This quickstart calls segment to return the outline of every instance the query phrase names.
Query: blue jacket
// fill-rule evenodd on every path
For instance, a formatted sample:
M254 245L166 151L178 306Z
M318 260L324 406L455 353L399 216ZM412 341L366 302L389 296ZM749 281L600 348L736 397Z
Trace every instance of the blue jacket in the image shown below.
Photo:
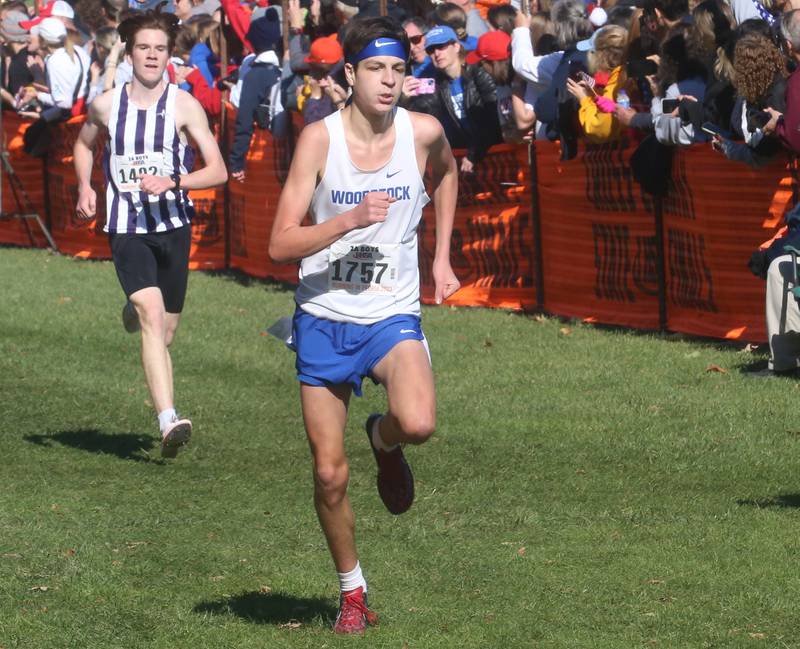
M218 60L209 47L204 43L197 43L190 51L189 65L196 66L200 70L209 86L214 87L216 76L219 70L218 65Z
M271 87L281 79L281 68L271 63L256 62L252 65L243 82L238 112L235 126L233 143L229 159L231 171L236 172L244 169L245 159L251 141L256 108L269 96Z
M572 95L566 90L566 83L570 73L570 65L582 66L584 70L588 70L587 54L574 48L565 51L562 58L553 74L551 82L546 91L537 99L534 109L538 120L547 125L548 138L561 140L563 160L574 158L577 153L578 129L578 103Z

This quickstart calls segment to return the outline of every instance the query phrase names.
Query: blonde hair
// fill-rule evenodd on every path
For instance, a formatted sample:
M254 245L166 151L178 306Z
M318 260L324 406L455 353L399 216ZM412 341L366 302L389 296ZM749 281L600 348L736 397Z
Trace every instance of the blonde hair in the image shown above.
M194 35L197 43L207 43L214 54L219 57L220 49L220 42L221 36L220 23L208 16L200 15L189 20L185 24Z
M555 36L555 28L549 14L542 11L539 11L531 16L530 28L532 45L533 43L534 49L543 35L548 34ZM535 52L536 54L540 54L539 52Z
M593 72L600 70L609 72L623 64L627 53L628 37L628 31L623 27L616 25L607 25L599 30L596 36L593 50L588 53L589 70Z

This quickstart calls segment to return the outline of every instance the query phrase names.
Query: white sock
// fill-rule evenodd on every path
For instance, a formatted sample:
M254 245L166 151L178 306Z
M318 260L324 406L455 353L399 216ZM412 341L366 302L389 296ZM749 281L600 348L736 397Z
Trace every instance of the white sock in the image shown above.
M362 573L359 561L357 563L354 569L348 572L342 573L337 573L339 580L341 593L353 590L359 587L363 587L363 592L367 593L367 585Z
M158 417L160 429L163 432L165 429L177 416L176 410L173 408L168 408L159 413Z
M379 425L382 417L376 417L373 423L371 433L373 446L379 450L386 452L389 452L397 448L398 444L392 445L390 446L385 443L379 432Z

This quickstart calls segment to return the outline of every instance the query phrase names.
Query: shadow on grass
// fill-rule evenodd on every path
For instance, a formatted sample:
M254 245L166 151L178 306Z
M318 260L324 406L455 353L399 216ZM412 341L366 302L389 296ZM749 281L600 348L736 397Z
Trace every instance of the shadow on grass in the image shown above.
M213 601L199 603L193 609L193 613L217 615L233 615L253 623L280 625L292 623L309 623L320 617L331 620L335 618L337 611L327 598L299 598L283 593L266 593L258 591L252 591L226 597Z
M209 276L223 279L234 282L245 287L258 286L283 291L294 292L298 284L270 278L260 278L249 275L244 272L237 269L215 269L213 270L203 270L202 272Z
M51 447L54 442L77 449L98 454L112 455L124 460L153 463L162 463L162 460L150 457L149 453L155 445L153 438L147 435L130 433L122 433L110 434L94 429L83 429L71 431L62 431L41 435L25 435L24 440L45 447Z
M524 318L535 318L543 316L549 319L554 319L566 325L587 325L596 330L621 333L641 337L648 337L658 340L668 342L685 343L702 347L717 349L721 351L741 350L749 343L750 351L757 359L750 364L760 369L762 363L766 365L766 359L769 353L769 345L765 343L755 343L746 339L721 339L712 337L667 330L653 329L639 329L628 326L595 322L589 323L578 318L560 315L536 308L532 308L527 310L509 311L509 315Z
M800 494L778 494L780 495L758 499L744 499L736 501L738 505L755 507L760 508L800 508Z

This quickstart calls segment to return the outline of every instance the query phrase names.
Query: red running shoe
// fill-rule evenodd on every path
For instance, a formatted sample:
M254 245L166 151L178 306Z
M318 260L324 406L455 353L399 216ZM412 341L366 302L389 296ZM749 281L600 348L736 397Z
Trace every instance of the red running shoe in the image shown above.
M375 448L372 442L372 430L375 420L382 415L376 414L371 414L366 421L366 429L370 444L378 466L377 483L378 492L384 504L390 513L397 515L404 513L411 507L414 499L414 482L411 470L399 445L391 451L386 452Z
M340 609L333 628L335 633L344 634L363 634L367 625L373 626L378 624L378 615L369 609L367 603L367 595L362 587L341 593L340 600Z

